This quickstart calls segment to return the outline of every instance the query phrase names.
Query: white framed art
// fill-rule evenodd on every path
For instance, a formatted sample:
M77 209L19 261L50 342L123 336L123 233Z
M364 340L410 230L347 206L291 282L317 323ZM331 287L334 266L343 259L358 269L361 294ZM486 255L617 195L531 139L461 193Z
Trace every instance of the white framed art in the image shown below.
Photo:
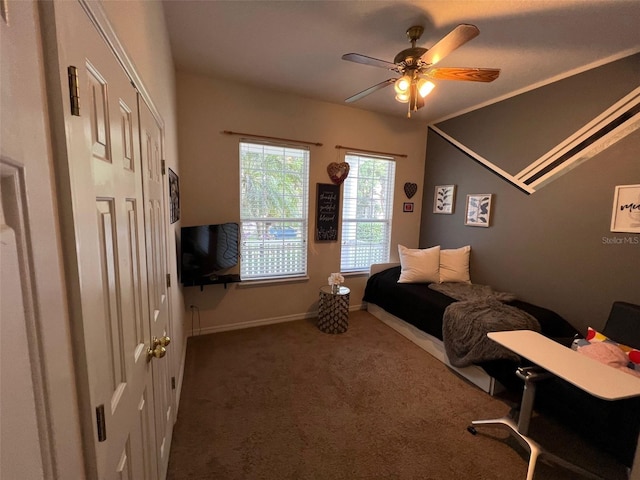
M435 186L433 209L433 213L444 214L453 214L455 202L456 185L442 185L438 186Z
M640 183L633 185L621 185L615 187L610 231L615 232L640 233Z
M489 227L490 221L492 198L493 194L468 194L467 199L465 213L465 220L464 224L468 226Z

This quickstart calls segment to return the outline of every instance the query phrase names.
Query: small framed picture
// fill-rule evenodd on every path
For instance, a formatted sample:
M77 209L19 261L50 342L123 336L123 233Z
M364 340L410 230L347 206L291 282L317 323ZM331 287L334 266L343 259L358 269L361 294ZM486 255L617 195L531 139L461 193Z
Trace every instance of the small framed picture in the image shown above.
M403 205L403 212L408 213L412 213L414 210L414 203L412 202L404 202Z
M623 185L615 187L610 232L640 233L640 184L634 185Z
M168 170L169 185L170 205L170 223L172 224L176 222L180 219L180 200L179 183L179 179L176 173L170 168Z
M453 214L454 210L456 186L454 185L443 185L435 187L433 209L433 213L444 214Z
M468 226L489 227L490 221L492 198L493 194L469 194L467 198L464 224Z

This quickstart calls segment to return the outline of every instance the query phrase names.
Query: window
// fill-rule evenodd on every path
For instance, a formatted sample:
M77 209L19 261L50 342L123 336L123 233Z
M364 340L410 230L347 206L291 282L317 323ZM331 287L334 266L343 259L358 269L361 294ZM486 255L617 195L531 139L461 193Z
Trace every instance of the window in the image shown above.
M266 279L301 276L306 275L308 216L308 175L309 153L308 149L280 145L240 142L240 212L241 234L241 279Z
M346 153L345 160L350 166L350 173L344 183L344 194L342 214L342 231L341 272L367 271L372 263L388 263L390 242L394 189L395 162L388 158L375 157L354 153Z

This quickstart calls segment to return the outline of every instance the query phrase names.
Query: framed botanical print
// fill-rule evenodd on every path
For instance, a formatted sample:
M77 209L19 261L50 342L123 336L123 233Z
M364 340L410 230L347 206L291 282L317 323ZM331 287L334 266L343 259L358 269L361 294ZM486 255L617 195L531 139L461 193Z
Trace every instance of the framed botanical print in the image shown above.
M492 194L469 194L467 198L465 214L465 225L470 226L489 227L490 221L492 197Z
M456 185L441 185L435 187L433 209L433 213L444 214L453 214L454 210L455 200Z

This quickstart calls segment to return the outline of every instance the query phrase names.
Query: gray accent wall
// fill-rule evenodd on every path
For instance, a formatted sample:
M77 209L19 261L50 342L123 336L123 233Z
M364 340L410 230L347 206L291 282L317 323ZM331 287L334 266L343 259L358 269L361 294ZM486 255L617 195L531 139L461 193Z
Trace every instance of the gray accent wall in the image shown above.
M556 311L582 332L588 327L601 328L604 324L613 301L618 300L640 304L640 234L609 232L615 185L640 184L640 129L633 132L597 155L567 172L531 195L526 194L468 156L432 130L428 131L420 241L421 248L438 245L449 249L471 244L471 279L475 283L492 285L497 290L513 292L521 299ZM617 100L640 85L640 55L635 55L517 96L441 123L437 127L510 173L515 173L586 123ZM493 194L490 228L464 226L466 194ZM434 186L457 184L455 208L453 215L432 214Z

